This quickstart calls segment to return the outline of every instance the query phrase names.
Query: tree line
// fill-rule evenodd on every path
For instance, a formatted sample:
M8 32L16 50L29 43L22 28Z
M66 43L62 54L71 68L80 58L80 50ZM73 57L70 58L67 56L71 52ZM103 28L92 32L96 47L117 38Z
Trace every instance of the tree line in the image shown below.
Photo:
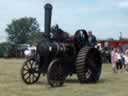
M41 40L42 32L40 31L40 27L38 21L37 22L36 18L30 17L23 17L21 18L12 20L10 24L7 24L7 27L5 29L5 33L6 31L8 35L7 42L0 43L0 57L20 57L21 53L23 53L23 51L25 48L25 46L22 47L22 48L18 45L27 44L32 44L36 43Z
M13 21L9 24L7 24L7 26L5 30L7 32L8 36L8 42L16 44L22 44L27 43L31 44L31 43L39 41L40 37L41 39L41 34L39 24L37 20L35 19L37 18L29 17L25 17L21 18L12 20Z

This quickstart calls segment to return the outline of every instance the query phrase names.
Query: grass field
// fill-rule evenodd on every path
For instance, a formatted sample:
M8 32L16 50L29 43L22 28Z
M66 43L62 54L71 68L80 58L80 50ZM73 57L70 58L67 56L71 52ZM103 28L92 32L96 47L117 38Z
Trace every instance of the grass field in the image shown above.
M22 64L25 61L22 59L0 59L0 96L128 96L128 73L121 73L116 74L112 73L110 64L104 64L102 70L101 80L96 84L79 84L76 75L69 77L68 78L65 82L64 86L63 87L55 88L51 88L47 83L46 77L41 76L40 80L35 84L31 85L27 85L22 82L20 75L20 71Z

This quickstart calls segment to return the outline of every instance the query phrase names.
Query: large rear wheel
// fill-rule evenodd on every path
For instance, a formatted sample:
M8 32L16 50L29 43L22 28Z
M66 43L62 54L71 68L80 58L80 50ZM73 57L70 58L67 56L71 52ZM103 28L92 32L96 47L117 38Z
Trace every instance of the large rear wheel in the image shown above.
M89 47L83 47L79 52L77 57L76 64L76 70L78 78L80 81L80 83L95 83L99 80L101 72L102 62L100 52L99 53L98 49Z

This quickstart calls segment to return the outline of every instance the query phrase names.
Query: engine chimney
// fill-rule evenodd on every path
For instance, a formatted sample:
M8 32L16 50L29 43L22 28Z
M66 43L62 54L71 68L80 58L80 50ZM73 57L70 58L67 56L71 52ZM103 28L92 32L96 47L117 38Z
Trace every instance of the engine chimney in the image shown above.
M45 11L44 24L44 32L48 35L49 35L51 26L51 22L52 12L52 5L49 3L47 3L47 5L46 3L44 7Z

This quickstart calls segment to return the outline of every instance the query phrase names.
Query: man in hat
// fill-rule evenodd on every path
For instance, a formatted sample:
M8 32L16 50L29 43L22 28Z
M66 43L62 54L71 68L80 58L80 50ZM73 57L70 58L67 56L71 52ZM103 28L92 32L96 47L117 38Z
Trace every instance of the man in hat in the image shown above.
M88 31L88 34L89 38L88 36L89 44L94 47L95 47L95 46L97 43L96 37L93 35L92 31Z

